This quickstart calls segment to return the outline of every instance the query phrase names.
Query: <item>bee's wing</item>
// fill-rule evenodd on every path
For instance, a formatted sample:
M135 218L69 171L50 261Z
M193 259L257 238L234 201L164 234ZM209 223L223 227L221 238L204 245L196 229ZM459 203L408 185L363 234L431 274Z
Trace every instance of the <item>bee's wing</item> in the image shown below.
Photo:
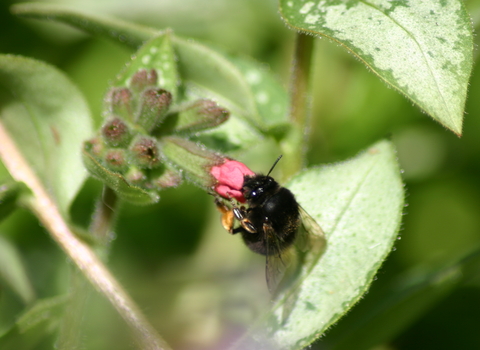
M266 246L267 250L266 259L266 280L269 291L273 296L284 276L287 269L291 264L293 258L289 250L282 249L277 235L269 224L263 226L264 231L267 238Z
M313 268L320 258L326 247L326 239L323 231L319 224L299 205L299 210L301 222L299 226L295 243L296 250L294 250L297 264L296 269L294 272L294 278L300 274L302 268L307 274ZM287 320L295 305L300 293L300 284L294 286L286 296L282 311L282 324Z
M299 205L299 209L301 220L301 224L299 229L295 243L296 247L302 252L310 251L314 255L320 254L325 248L326 244L326 240L325 235L322 229L318 223Z
M299 207L301 222L297 234L294 245L300 253L300 254L292 247L285 249L281 249L281 242L270 225L264 225L263 228L267 238L266 277L268 288L270 292L273 296L285 286L289 284L294 277L300 267L299 264L304 265L309 270L316 263L326 247L326 241L324 233L319 224L301 207Z

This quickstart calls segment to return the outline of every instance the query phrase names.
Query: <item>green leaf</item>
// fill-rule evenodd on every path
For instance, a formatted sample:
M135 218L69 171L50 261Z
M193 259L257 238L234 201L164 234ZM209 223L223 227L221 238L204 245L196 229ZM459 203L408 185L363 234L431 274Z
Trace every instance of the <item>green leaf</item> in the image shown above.
M254 97L254 101L260 116L263 127L271 127L281 125L289 122L289 108L290 104L287 92L269 69L260 63L250 58L230 55L226 55L226 58L232 62L240 71L249 86Z
M24 303L30 303L34 298L34 291L22 261L19 253L13 244L6 239L0 234L0 279L6 282L18 296L22 299Z
M153 28L147 27L121 20L104 16L97 16L72 9L71 7L56 4L36 3L23 3L11 6L11 12L16 15L22 17L48 20L52 20L69 24L74 27L80 28L95 35L112 37L121 42L131 47L136 48L143 44L142 43L158 33L159 31Z
M220 151L225 153L244 150L252 147L257 144L263 137L260 131L244 120L233 115L228 120L217 127L209 130L204 131L192 137L192 139L199 141L208 148Z
M64 305L67 300L65 296L59 296L51 298L39 300L22 316L18 320L8 331L0 336L0 348L3 350L16 350L21 349L23 350L36 349L38 345L46 335L53 332L58 326L61 318Z
M81 160L80 153L82 142L93 133L90 114L87 105L80 92L68 79L65 75L54 67L32 59L10 55L0 55L0 86L4 88L2 92L8 100L1 108L1 121L10 133L22 153L57 203L62 213L66 215L68 208L84 181L87 175Z
M341 163L308 169L291 180L288 185L302 206L322 227L326 234L327 240L326 250L311 271L302 271L300 275L301 285L296 301L287 319L283 322L282 309L286 299L281 299L265 317L269 324L268 331L277 348L286 349L301 349L311 343L352 307L367 290L381 264L391 250L396 238L402 215L404 196L402 183L394 149L390 142L384 141L376 144L355 158ZM259 334L253 334L254 339Z
M457 134L461 135L463 114L469 77L472 69L473 59L473 43L471 21L461 0L389 1L340 1L336 0L316 1L302 1L280 0L280 11L285 21L295 29L327 37L341 44L355 55L383 80L404 94L435 119Z

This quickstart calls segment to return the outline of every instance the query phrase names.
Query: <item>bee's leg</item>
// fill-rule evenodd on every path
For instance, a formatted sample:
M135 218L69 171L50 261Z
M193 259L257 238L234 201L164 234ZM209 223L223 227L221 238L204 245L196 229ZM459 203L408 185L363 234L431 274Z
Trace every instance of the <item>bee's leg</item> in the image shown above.
M235 217L232 209L231 209L226 205L219 198L215 198L215 203L217 208L220 212L222 214L221 219L222 226L223 226L225 230L232 234L236 233L233 228L234 222Z
M220 198L216 198L215 201L216 206L222 215L221 220L222 225L229 233L234 234L245 231L252 233L256 233L257 231L255 227L247 217L247 210L243 207L238 207L235 202L231 199L232 208L228 207ZM234 229L234 220L236 219L239 221L241 226Z
M237 230L242 229L250 233L256 233L257 231L256 227L253 224L247 217L247 212L242 206L241 208L234 206L232 210L235 217L240 223L242 225L233 233L241 232L243 230Z

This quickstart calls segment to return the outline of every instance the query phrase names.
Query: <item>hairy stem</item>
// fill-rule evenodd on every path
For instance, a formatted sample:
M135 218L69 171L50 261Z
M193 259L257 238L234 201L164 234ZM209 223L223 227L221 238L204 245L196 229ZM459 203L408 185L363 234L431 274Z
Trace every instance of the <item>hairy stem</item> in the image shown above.
M102 197L98 200L92 222L89 230L95 238L100 243L102 248L106 249L111 237L110 233L114 224L115 218L115 211L118 201L118 197L113 189L107 186L104 186Z
M309 87L310 89L311 61L314 37L298 32L296 36L295 50L292 65L292 70L290 86L291 105L290 118L293 127L290 133L282 143L282 150L284 155L287 159L282 163L285 164L283 170L287 177L301 170L304 164L306 149L309 118L310 106Z
M34 172L23 157L5 127L0 122L0 157L13 178L17 181L24 182L33 192L27 203L54 239L97 290L107 298L132 329L140 349L170 349L166 342L162 339L148 322L135 304L88 245L78 239L66 223L54 201Z
M313 36L301 33L297 33L293 63L293 69L292 73L290 90L291 98L291 120L297 124L305 126L307 119L310 105L309 94L311 60L313 49Z

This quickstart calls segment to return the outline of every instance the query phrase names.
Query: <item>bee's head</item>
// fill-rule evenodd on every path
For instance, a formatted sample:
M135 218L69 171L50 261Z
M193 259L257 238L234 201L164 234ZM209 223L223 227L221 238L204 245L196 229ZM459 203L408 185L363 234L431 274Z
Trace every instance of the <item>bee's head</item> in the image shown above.
M263 202L265 198L267 198L275 193L279 186L279 185L272 177L264 175L257 174L252 176L245 176L242 192L246 200L251 204L255 204Z
M244 176L244 182L241 191L244 197L250 205L260 204L273 195L277 191L280 186L273 178L269 176L272 171L282 156L279 156L267 174L268 175L257 174Z

